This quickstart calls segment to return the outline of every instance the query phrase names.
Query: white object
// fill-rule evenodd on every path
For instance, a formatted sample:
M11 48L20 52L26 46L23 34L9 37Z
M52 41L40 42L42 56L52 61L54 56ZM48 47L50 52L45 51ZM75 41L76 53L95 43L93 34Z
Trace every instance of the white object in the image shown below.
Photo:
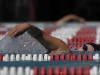
M44 54L44 61L48 61L48 54Z
M95 75L98 75L99 73L98 67L97 66L93 66L93 70L92 68L93 73L91 74Z
M43 61L43 55L41 54L39 54L38 59L38 61Z
M30 75L34 75L34 72L32 68L30 71Z
M22 61L26 60L26 54L22 54L21 59Z
M30 54L27 55L27 60L30 60L28 61L32 60L32 55Z
M38 59L37 54L33 54L33 61L37 61Z
M18 67L17 71L17 75L24 75L24 72L23 67Z
M48 61L50 61L51 57L49 55L48 57Z
M10 67L10 70L9 75L16 75L16 68L14 67Z
M10 56L10 61L15 61L15 56L16 55L12 54Z
M16 61L20 61L20 54L16 54Z
M97 62L99 62L99 54L97 53L93 56L95 56L94 60Z
M6 53L3 57L3 61L9 61L10 59L9 60L9 55L7 54Z
M8 69L9 71L8 67L4 66L1 71L1 75L8 75L9 72Z
M91 68L90 71L90 75L93 75L93 68Z
M30 67L26 67L25 70L25 75L30 75Z

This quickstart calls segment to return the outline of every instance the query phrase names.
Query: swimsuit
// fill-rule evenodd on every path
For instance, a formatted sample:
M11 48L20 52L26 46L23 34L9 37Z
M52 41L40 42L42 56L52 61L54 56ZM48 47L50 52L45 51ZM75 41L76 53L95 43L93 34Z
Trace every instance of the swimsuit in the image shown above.
M34 38L30 36L26 31L24 34L17 36L19 37L15 37L11 38L7 36L9 35L6 35L0 42L0 53L5 53L3 54L7 53L20 54L44 54L48 52L48 50L43 46Z

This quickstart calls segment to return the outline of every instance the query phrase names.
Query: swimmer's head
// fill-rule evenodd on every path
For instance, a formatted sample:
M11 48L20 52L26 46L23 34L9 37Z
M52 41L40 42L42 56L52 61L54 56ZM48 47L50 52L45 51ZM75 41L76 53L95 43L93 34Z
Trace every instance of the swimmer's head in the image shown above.
M77 50L79 51L96 51L100 50L100 45L99 44L91 43L86 43Z

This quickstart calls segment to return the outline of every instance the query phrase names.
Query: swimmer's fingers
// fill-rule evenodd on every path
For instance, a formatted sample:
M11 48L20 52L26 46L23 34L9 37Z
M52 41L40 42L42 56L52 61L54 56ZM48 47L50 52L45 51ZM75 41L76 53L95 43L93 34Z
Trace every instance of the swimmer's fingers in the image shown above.
M15 28L13 28L9 31L8 36L10 37L18 30Z
M11 29L8 33L8 36L11 37L15 36L17 33L24 32L30 27L30 25L26 23L22 24L17 25Z
M11 38L15 36L18 32L17 31L15 32L9 36L11 37Z

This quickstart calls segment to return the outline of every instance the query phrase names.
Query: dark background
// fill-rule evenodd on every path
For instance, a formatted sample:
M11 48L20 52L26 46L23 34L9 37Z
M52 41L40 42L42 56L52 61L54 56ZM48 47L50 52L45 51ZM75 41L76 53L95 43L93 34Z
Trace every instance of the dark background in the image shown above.
M32 22L37 21L54 21L58 20L64 16L70 14L75 14L86 19L88 21L99 21L100 19L100 0L58 0L60 1L56 0L0 0L0 21L3 22L10 22L15 21L13 22L26 21L34 21Z

